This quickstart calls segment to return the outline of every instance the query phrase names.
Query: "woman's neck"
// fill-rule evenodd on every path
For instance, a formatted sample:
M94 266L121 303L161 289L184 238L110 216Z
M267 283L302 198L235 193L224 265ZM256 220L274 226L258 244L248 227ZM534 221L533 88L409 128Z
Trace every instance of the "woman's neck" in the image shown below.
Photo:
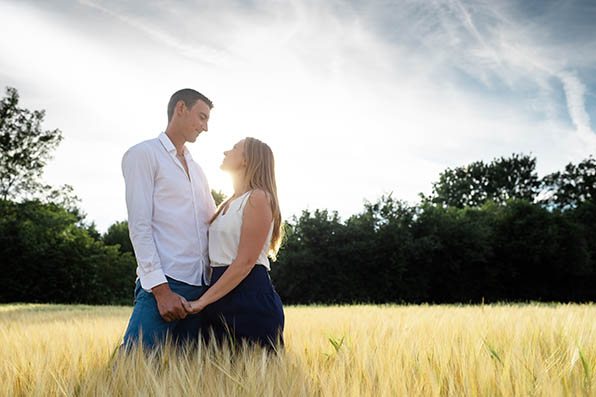
M234 194L235 198L240 196L248 191L243 175L239 174L234 174L232 177L234 190Z

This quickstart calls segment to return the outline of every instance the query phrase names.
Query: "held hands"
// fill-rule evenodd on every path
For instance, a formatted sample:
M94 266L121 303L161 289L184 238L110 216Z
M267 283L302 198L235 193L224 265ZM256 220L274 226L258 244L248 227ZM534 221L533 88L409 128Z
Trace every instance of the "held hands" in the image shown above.
M165 321L170 322L176 320L185 318L191 309L190 305L185 298L171 291L167 283L164 283L152 288L152 292L156 299L160 315Z
M167 283L164 283L152 288L152 292L156 299L158 305L158 309L161 316L165 321L169 322L180 319L184 319L188 315L197 313L203 310L206 305L198 300L188 302L184 297L172 292Z
M185 306L186 309L188 314L194 314L198 313L203 310L206 306L200 299L199 300L191 301L192 302L187 302L187 306Z

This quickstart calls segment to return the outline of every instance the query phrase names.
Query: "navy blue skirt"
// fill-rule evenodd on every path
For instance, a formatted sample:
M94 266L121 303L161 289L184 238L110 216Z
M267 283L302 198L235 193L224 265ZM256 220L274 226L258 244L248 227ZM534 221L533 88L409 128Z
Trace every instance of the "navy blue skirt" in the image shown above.
M281 301L271 282L267 269L261 265L255 265L246 278L236 287L226 295L204 309L204 319L219 342L228 338L234 343L245 341L270 348L283 346L283 331L285 318ZM228 267L212 267L211 285L215 284Z

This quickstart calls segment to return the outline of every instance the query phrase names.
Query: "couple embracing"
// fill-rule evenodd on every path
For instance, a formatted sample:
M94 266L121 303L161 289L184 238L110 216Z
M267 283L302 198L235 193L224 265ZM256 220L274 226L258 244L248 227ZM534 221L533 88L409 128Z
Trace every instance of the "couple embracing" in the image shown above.
M122 161L122 169L125 180L129 230L138 266L133 310L124 338L124 347L142 343L147 349L159 346L168 336L179 343L194 342L201 338L215 337L219 342L227 338L273 348L283 344L284 315L281 300L272 285L268 272L270 268L268 256L274 256L281 242L281 219L275 178L273 153L267 144L253 138L245 138L226 151L220 168L232 175L235 193L216 208L204 172L185 147L185 143L194 142L201 133L208 130L208 123L213 104L207 97L192 89L183 89L173 94L168 104L168 127L156 138L142 142L127 150Z

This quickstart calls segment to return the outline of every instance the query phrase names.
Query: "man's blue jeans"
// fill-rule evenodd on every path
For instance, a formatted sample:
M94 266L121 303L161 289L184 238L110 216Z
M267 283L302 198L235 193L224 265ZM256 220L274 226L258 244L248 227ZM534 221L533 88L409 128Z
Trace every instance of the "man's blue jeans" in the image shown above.
M124 346L136 344L142 335L143 347L151 349L163 342L168 334L178 343L183 343L197 341L202 331L201 327L202 313L189 315L183 319L167 322L160 315L155 297L152 293L146 291L141 287L140 280L136 282L134 307L124 338ZM189 301L197 300L209 287L190 285L167 277L167 281L172 292L182 296Z

